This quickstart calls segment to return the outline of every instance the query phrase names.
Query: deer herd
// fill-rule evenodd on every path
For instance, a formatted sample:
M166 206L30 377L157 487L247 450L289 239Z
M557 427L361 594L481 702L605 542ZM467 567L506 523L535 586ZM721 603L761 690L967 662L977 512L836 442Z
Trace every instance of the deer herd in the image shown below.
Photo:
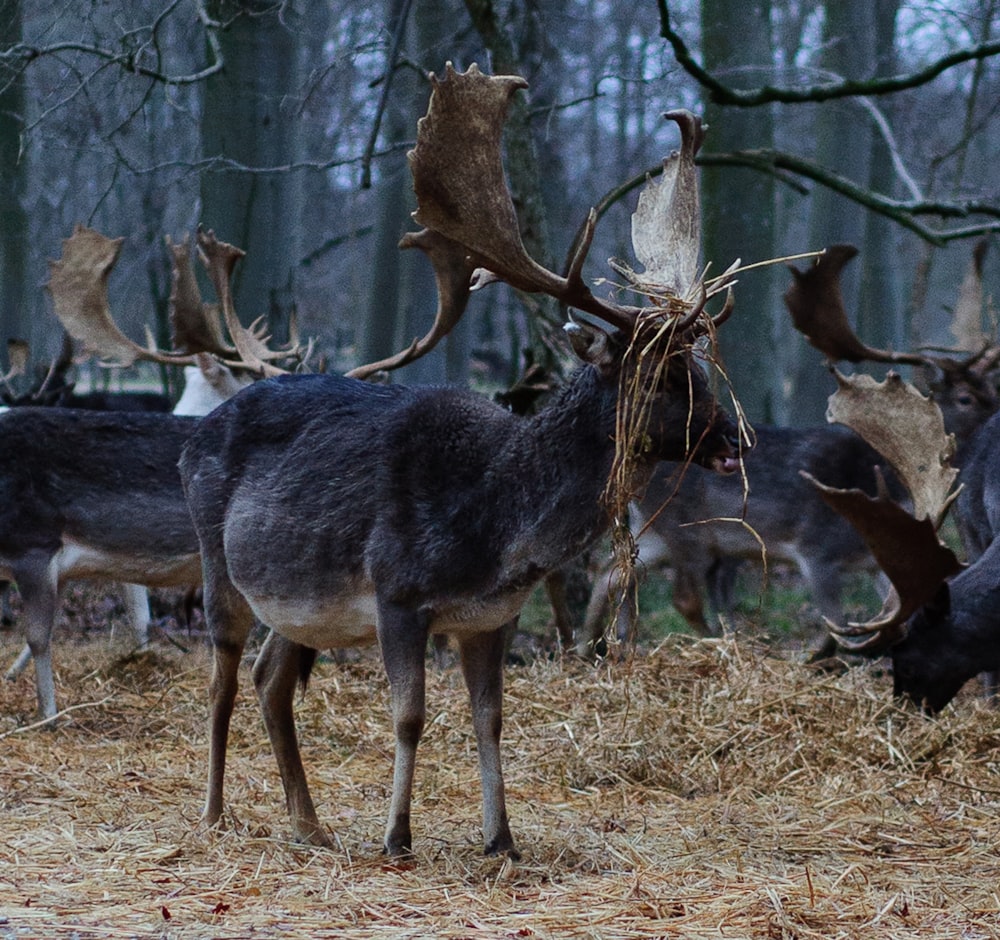
M931 373L929 398L891 372L883 382L839 374L828 417L839 426L803 430L749 426L720 407L713 391L714 336L732 313L737 261L711 279L699 261L700 217L695 160L705 129L689 111L669 112L682 142L642 193L632 222L636 269L614 264L625 285L606 297L594 294L582 275L597 219L592 211L564 276L540 266L523 247L500 153L508 105L525 80L448 68L442 78L431 76L432 96L409 157L421 228L400 243L424 251L435 270L439 308L431 331L397 355L341 375L309 373L310 344L272 349L261 328L240 325L229 283L242 252L201 230L196 245L219 302L202 302L186 242L173 246L172 352L163 352L128 341L109 315L106 287L122 242L79 227L50 268L54 311L73 340L121 365L143 359L186 368L187 388L173 414L71 407L50 374L36 391L0 414L0 576L16 584L27 645L7 678L34 660L39 716L58 718L51 640L63 585L77 579L125 583L138 643L147 643L146 587L201 585L212 649L206 825L222 820L227 742L244 648L256 623L270 628L251 673L283 784L294 838L318 845L332 844L313 804L298 747L292 699L322 649L378 643L390 687L396 756L384 849L394 856L412 852L410 813L416 751L425 721L425 661L430 636L453 638L470 698L481 780L484 851L518 857L507 816L500 749L505 638L532 590L612 531L619 562L599 571L577 650L593 656L613 615L622 639L635 637L636 613L627 562L665 558L675 572L674 603L697 632L708 633L732 610L735 567L766 556L798 567L836 644L852 654L891 656L894 691L932 712L944 707L971 677L1000 670L1000 518L1000 420L994 376L1000 349L992 345L956 358L870 349L849 328L837 278L855 250L834 245L794 278L785 300L795 326L832 361L907 364ZM471 292L499 279L520 291L546 294L587 317L569 317L564 335L580 367L533 415L523 416L471 390L367 382L431 351L463 315ZM885 606L867 623L847 623L839 590L844 573L855 568L881 577ZM968 561L961 562L938 533L952 504Z

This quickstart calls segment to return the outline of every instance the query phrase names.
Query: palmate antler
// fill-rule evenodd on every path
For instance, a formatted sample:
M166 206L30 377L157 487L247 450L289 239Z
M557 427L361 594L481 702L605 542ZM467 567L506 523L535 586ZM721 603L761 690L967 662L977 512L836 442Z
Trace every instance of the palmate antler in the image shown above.
M419 207L413 217L430 233L446 240L454 254L445 263L460 274L443 276L437 261L438 283L458 285L455 298L446 306L453 311L464 307L462 268L481 268L488 272L478 283L499 278L520 291L545 294L631 334L640 315L650 312L673 319L675 330L688 330L703 316L706 291L697 281L699 210L693 158L703 135L700 121L688 112L671 112L666 116L678 123L682 134L681 150L666 161L662 183L650 185L642 196L633 238L638 256L648 269L642 287L653 285L658 296L653 311L596 297L583 280L582 269L596 226L596 213L592 211L579 246L564 277L547 270L528 255L520 237L516 213L505 177L501 157L502 134L511 95L528 84L519 76L486 76L473 64L465 73L457 73L449 62L443 78L431 77L433 89L427 115L418 122L417 147L408 155ZM408 237L418 243L430 237L423 232ZM715 282L713 292L729 285Z
M50 262L49 288L55 313L69 334L101 358L126 367L140 360L172 365L196 365L198 353L210 352L229 366L268 375L285 372L272 364L276 360L302 357L302 350L296 346L271 351L261 333L243 327L234 313L229 282L234 264L245 253L216 239L213 233L198 231L199 255L210 273L234 347L224 343L218 321L218 308L202 302L192 273L187 239L178 246L170 244L174 265L174 282L171 297L171 322L175 349L168 352L137 344L123 334L111 316L108 298L108 279L121 250L123 239L113 239L77 224L72 236L64 241L61 259Z
M865 375L846 377L837 372L838 390L830 399L828 419L852 428L887 459L912 497L912 514L890 499L883 479L879 476L879 495L874 499L860 490L840 490L823 485L807 473L800 470L830 506L850 521L865 541L892 586L880 613L867 623L827 624L838 642L848 650L873 652L889 647L904 637L907 623L912 614L935 596L941 584L963 568L954 553L940 541L937 532L958 491L952 489L958 472L948 464L954 449L954 439L945 433L940 408L893 372L881 383Z
M896 352L869 347L860 340L849 324L839 280L842 269L859 253L854 245L836 244L829 247L803 272L789 264L794 281L783 297L797 330L832 362L871 362L928 367L937 371L953 384L964 378L974 382L996 367L1000 359L1000 346L986 341L980 328L978 335L983 341L965 349L970 355L956 357L910 352ZM955 310L956 330L961 331L958 339L967 341L972 329L967 325L973 316L970 309L974 301L975 285L967 278ZM981 281L982 249L977 249L971 274L973 281L978 274L981 302ZM975 317L978 323L979 306L975 306Z
M788 264L794 280L783 297L795 327L806 336L807 340L833 362L844 361L855 363L866 361L897 364L926 365L928 360L920 354L891 352L867 346L855 334L848 321L839 280L840 274L845 265L859 253L854 245L838 244L829 247L804 272Z

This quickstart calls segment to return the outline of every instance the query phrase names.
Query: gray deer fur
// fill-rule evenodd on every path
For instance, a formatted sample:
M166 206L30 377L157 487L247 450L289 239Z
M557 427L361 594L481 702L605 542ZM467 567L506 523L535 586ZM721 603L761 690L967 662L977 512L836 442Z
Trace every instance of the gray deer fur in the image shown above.
M602 496L614 458L615 414L624 345L617 334L574 325L570 338L585 364L547 407L532 417L519 417L475 393L459 390L375 386L335 376L296 376L262 382L234 397L202 421L183 453L180 470L203 556L206 617L216 652L211 695L211 751L205 821L215 825L222 815L225 753L241 655L255 616L273 629L254 666L253 677L284 786L294 834L299 840L330 844L312 802L298 750L292 706L296 681L309 672L315 649L379 642L390 685L396 744L393 792L385 838L386 852L405 855L411 848L410 807L415 753L425 720L425 654L429 634L446 633L456 638L471 699L483 793L483 829L486 853L516 853L507 818L499 746L502 717L503 626L515 618L536 582L589 546L608 525ZM714 466L731 453L735 428L713 399L702 371L687 354L673 354L656 391L646 450L638 460L637 486L661 459L683 459L686 440L701 441L694 459Z
M0 414L0 578L16 581L22 600L22 622L35 667L39 714L50 719L57 713L51 655L51 637L61 589L68 580L123 581L150 586L188 586L201 582L197 543L183 497L177 467L181 449L197 420L158 413L104 412L72 409L24 407Z
M949 703L969 679L983 672L994 676L1000 668L1000 413L983 425L965 449L959 482L963 485L956 504L957 521L968 556L969 567L942 585L935 598L910 619L904 638L888 650L893 664L894 695L907 697L934 713Z
M31 435L34 407L21 418L0 426L0 448L23 447L25 462L0 463L0 518L10 518L17 511L30 527L33 513L45 507L39 518L46 520L78 512L81 498L93 498L89 476L97 443L80 432L81 424L64 409L53 409L48 422L37 425L41 438ZM198 356L198 364L184 367L185 389L172 414L197 417L206 413L251 381L208 356ZM142 488L142 469L134 466L128 430L132 425L127 421L120 432L114 432L115 418L104 423L102 444L109 448L100 463L117 463L134 487ZM176 468L180 448L167 435L161 458L154 458L155 442L146 442L139 447L145 459L162 459L166 465L160 469L173 479L173 502L164 521L171 546L180 535L175 517L186 518L175 503L184 500ZM150 617L147 586L158 583L143 576L138 583L123 583L122 592L136 645L142 649L148 642ZM39 619L50 607L50 582L30 579L19 584L27 620L36 619L28 631L36 636L35 647L48 649L48 639L39 647L43 626ZM40 717L51 718L57 712L49 664L43 663L40 669L35 661ZM29 470L40 482L47 496L24 507L10 507L8 494L19 493L18 481ZM120 581L117 556L111 555L99 562L93 557L86 577L95 581ZM110 541L115 534L98 532L98 525L114 525L113 517L103 518L99 505L89 509L85 539ZM60 550L55 556L57 591L72 578L72 552ZM6 672L5 679L16 680L34 656L29 642ZM21 571L25 562L18 560L30 544L22 532L20 539L10 538L9 564ZM150 532L159 526L154 508L168 506L167 499L138 508ZM155 534L136 545L137 550L157 542ZM48 450L60 456L53 468L47 465ZM187 545L195 544L189 523L183 538ZM107 415L131 410L120 407L100 410ZM124 539L137 530L134 525L120 535ZM200 584L200 567L194 569L198 577L187 585ZM138 500L138 495L126 488L126 498ZM52 606L50 619L54 622L56 607ZM3 600L7 602L9 591L3 589ZM78 537L63 531L60 537ZM33 494L40 499L41 488ZM154 567L153 579L160 577ZM155 436L156 422L150 426ZM22 438L32 443L20 445ZM61 475L56 486L56 472Z

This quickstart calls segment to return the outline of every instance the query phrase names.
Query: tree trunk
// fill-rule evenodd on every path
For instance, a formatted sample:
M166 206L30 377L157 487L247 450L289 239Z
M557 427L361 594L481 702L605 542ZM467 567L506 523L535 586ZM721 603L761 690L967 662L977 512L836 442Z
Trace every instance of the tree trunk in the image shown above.
M527 252L538 262L552 271L561 267L555 260L548 227L538 152L529 121L531 100L528 92L519 92L512 97L505 132L506 170L519 220L521 237ZM483 44L491 53L494 74L524 74L525 70L513 41L497 19L496 9L491 0L465 0L465 5ZM558 369L558 364L552 355L552 333L561 329L564 319L557 303L549 297L535 296L529 300L525 299L532 352L536 361L551 369Z
M866 213L864 239L860 258L861 268L860 300L858 305L857 331L862 341L879 348L900 348L907 342L902 320L901 286L899 282L898 247L898 229L890 220L874 213ZM875 6L875 48L878 52L874 77L888 77L898 73L895 51L895 21L901 0L877 0ZM872 137L869 182L870 189L890 197L894 195L896 176L892 166L890 150L883 135L875 132ZM892 126L892 99L888 97L876 103Z
M409 170L402 145L415 139L417 119L426 111L430 85L411 69L399 69L391 76L391 91L381 123L381 141L395 149L379 159L375 183L376 219L371 285L365 321L360 330L360 361L372 361L391 355L430 329L438 303L432 265L420 250L399 251L398 243L403 233L417 229L411 215L416 207ZM402 0L387 0L386 20L392 35L403 29L402 58L425 66L423 71L442 71L444 62L426 61L456 13L449 3L415 2L405 22L400 22L408 5ZM471 319L466 315L438 349L394 374L394 380L416 384L468 384ZM385 81L396 63L387 62Z
M32 310L27 301L26 287L28 264L27 255L29 224L23 201L26 173L21 147L22 122L25 111L24 85L19 77L0 84L0 167L4 168L0 176L0 372L6 372L10 365L6 358L8 339L19 339L29 342L37 357L40 337L32 334ZM7 0L0 14L0 48L7 48L21 41L22 21L20 0Z
M289 18L299 18L294 2L276 5L267 0L211 0L209 16L227 25L219 34L225 68L207 80L202 125L202 147L205 157L253 169L288 166L297 156L295 125L289 101L294 101L297 88L295 31L288 26ZM246 250L246 258L237 266L234 278L234 301L244 325L264 314L275 344L287 341L299 252L300 182L295 171L250 172L245 170L213 169L203 174L201 188L202 222L220 238Z
M774 219L775 193L771 177L747 169L714 169L706 167L701 170L704 257L716 275L738 257L746 263L768 259L775 255ZM778 307L772 267L765 267L739 276L734 315L719 335L723 358L734 389L751 421L775 421L778 371L775 367L774 317ZM705 68L735 86L762 84L772 66L769 0L704 0L702 7L702 44ZM705 107L705 119L710 128L703 148L706 152L773 147L773 125L770 109L741 109L709 104ZM743 79L739 69L752 66Z
M872 148L871 119L858 104L848 100L828 102L816 109L816 160L862 186L868 184ZM841 79L861 79L870 76L875 61L875 14L870 0L829 0L825 5L823 69ZM827 399L836 386L828 376L823 356L795 335L796 357L791 380L789 415L792 424L807 425L824 423ZM863 248L865 232L865 215L857 206L825 188L817 187L811 199L809 248L819 249L834 243L847 242ZM845 268L841 278L845 307L852 322L856 317L860 300L861 265L856 263Z

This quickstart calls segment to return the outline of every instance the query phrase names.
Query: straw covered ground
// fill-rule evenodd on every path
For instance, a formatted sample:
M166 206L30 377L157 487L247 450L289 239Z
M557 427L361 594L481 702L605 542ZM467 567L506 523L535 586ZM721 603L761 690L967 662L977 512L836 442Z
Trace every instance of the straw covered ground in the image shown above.
M62 630L55 646L62 721L56 731L33 730L33 676L0 685L0 826L0 938L77 938L557 937L980 938L1000 936L1000 723L971 688L939 718L931 721L890 701L888 677L873 666L822 676L749 641L673 639L626 662L593 666L565 657L508 668L504 749L512 825L525 859L519 863L481 857L475 751L461 678L455 667L429 670L428 726L419 754L414 810L415 863L392 864L379 851L390 786L392 743L386 683L372 653L320 664L299 710L303 750L318 808L337 840L335 851L291 844L281 788L246 674L234 722L228 774L229 826L224 832L203 832L198 825L206 766L206 692L211 657L200 640L183 650L158 635L150 652L122 657L101 630ZM8 633L0 637L3 663L13 658L21 640Z

